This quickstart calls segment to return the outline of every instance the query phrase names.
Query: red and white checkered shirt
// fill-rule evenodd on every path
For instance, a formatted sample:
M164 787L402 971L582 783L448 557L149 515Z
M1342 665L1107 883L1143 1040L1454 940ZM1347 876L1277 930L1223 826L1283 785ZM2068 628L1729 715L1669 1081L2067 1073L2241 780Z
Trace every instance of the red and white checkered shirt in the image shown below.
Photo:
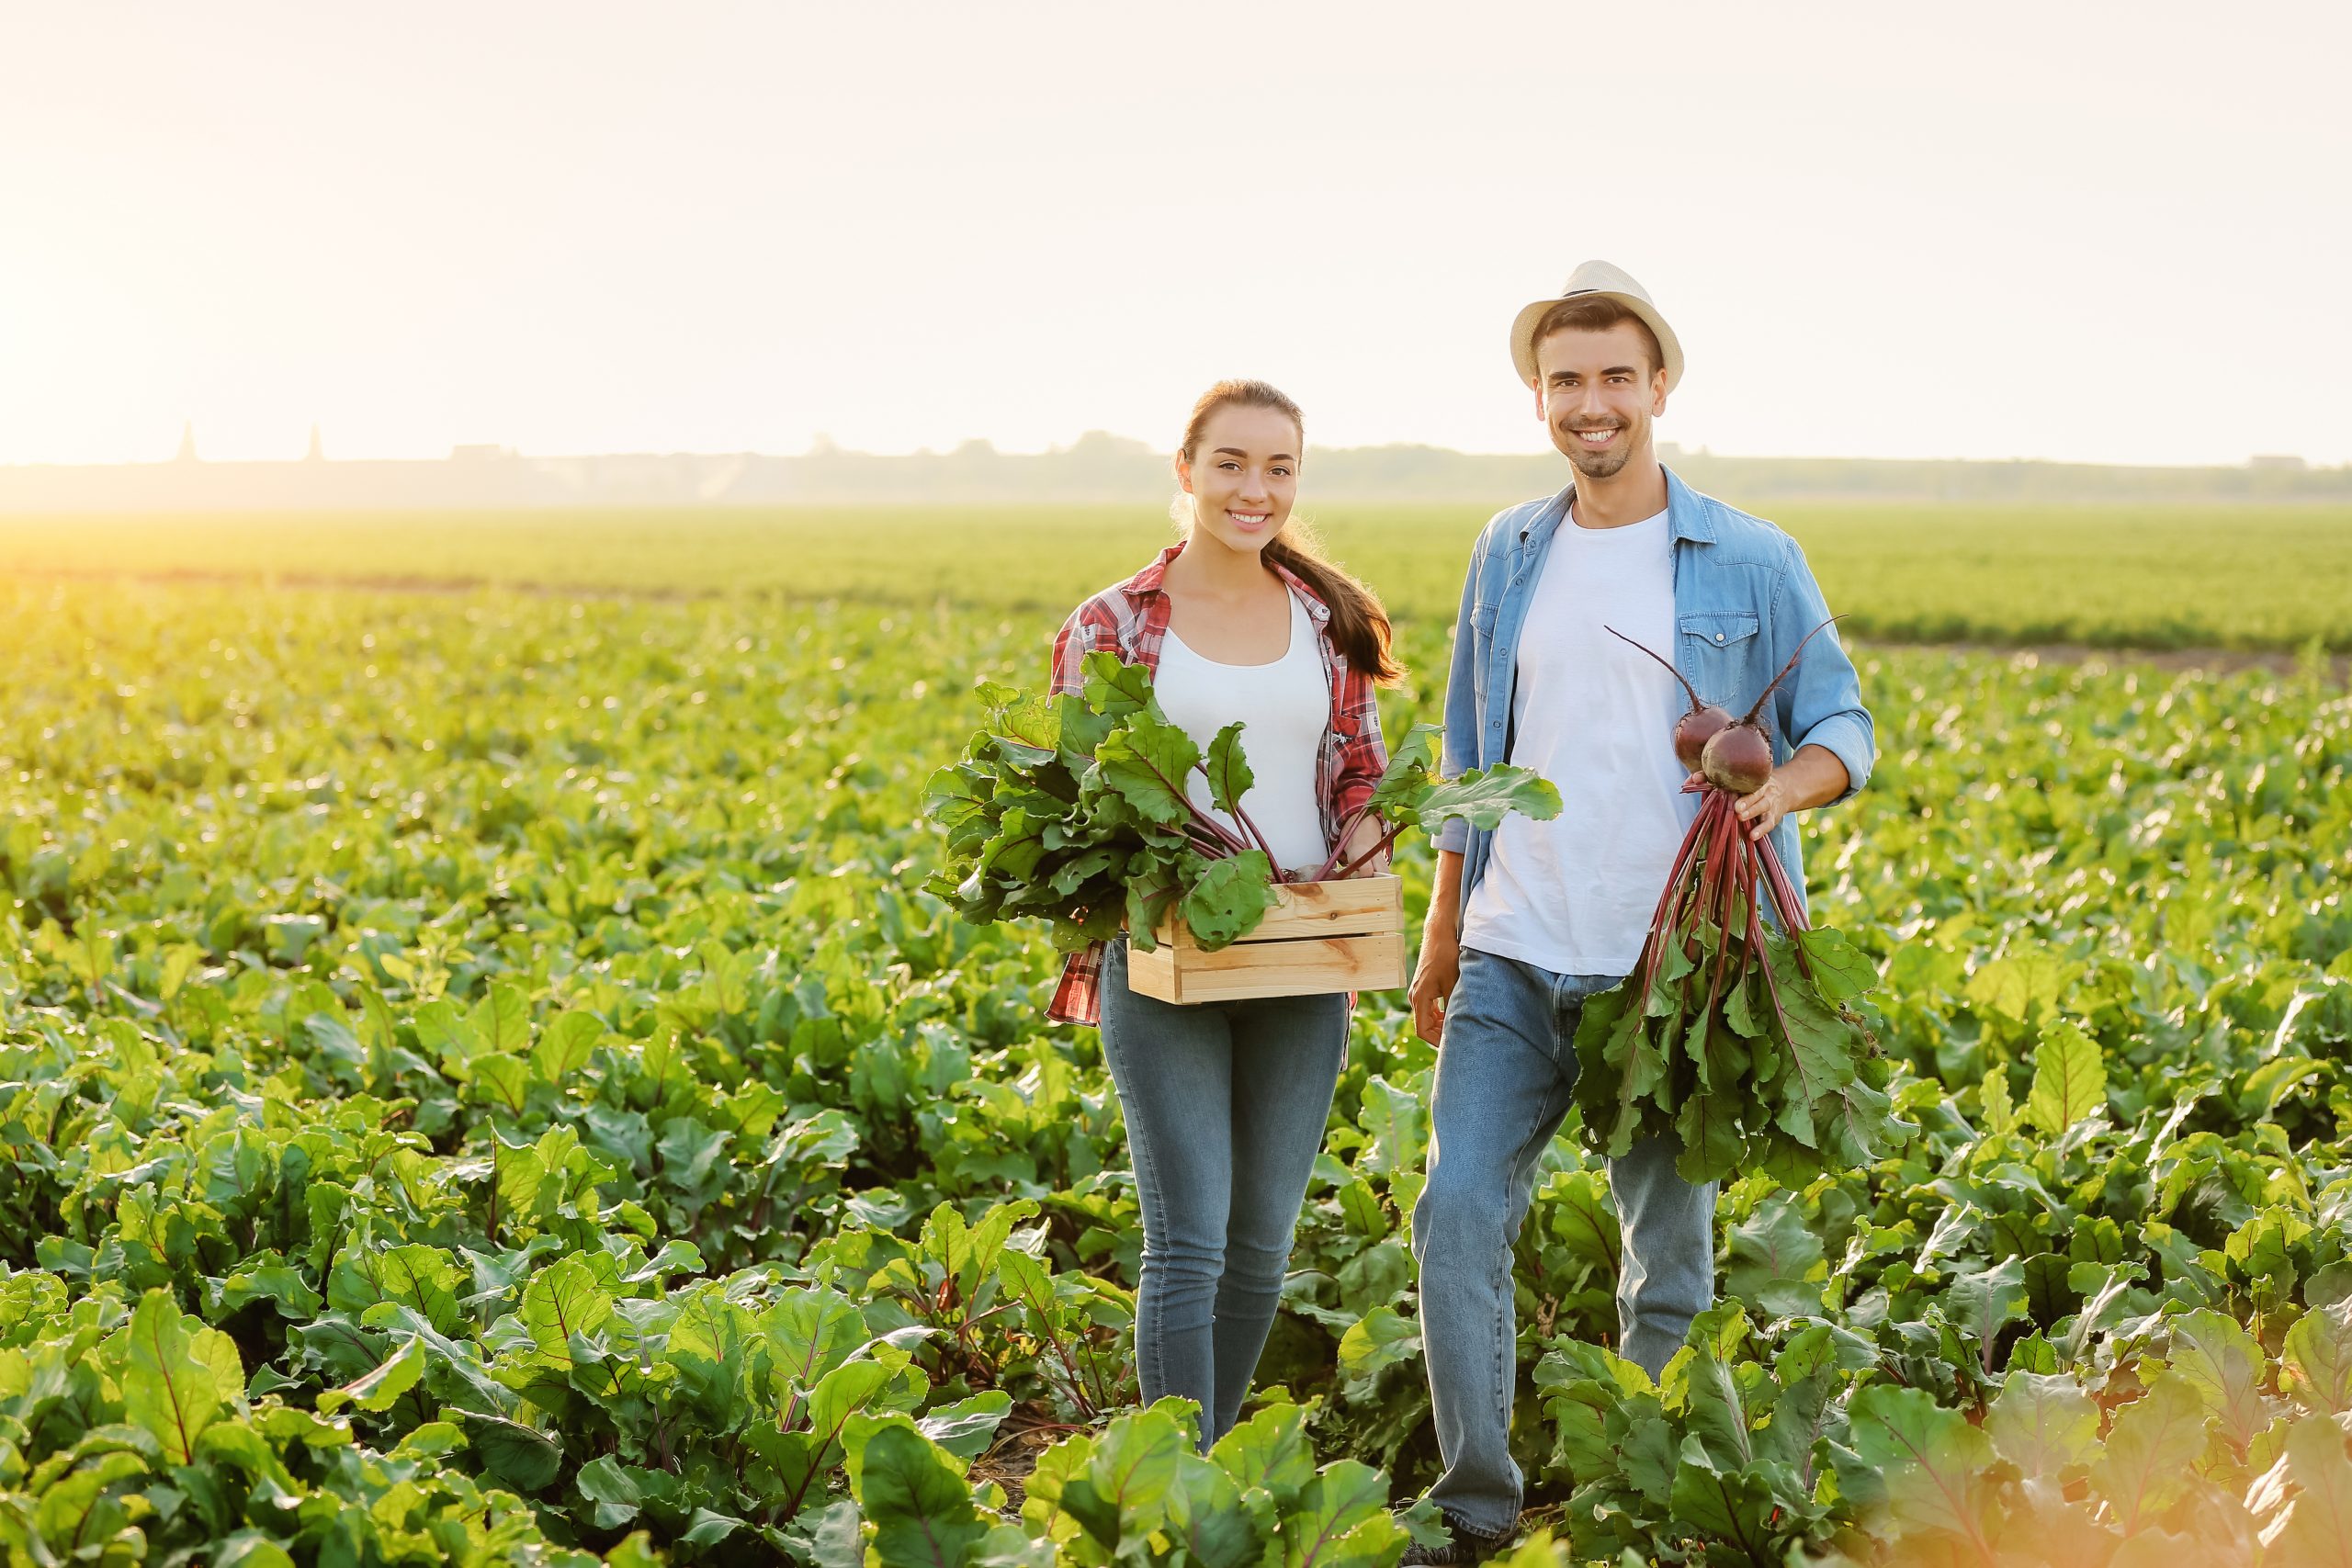
M1372 793L1387 764L1374 683L1369 675L1352 666L1330 637L1331 611L1299 577L1271 560L1269 564L1305 604L1317 629L1319 650L1330 690L1330 714L1319 750L1317 773L1321 825L1327 844L1336 843L1340 823ZM1056 694L1083 691L1085 655L1099 649L1116 652L1124 662L1142 664L1156 674L1171 606L1161 586L1167 566L1184 547L1172 545L1136 576L1091 597L1072 612L1056 638L1050 690ZM1099 942L1069 956L1047 1017L1056 1021L1097 1024L1100 1017L1100 974L1104 944Z

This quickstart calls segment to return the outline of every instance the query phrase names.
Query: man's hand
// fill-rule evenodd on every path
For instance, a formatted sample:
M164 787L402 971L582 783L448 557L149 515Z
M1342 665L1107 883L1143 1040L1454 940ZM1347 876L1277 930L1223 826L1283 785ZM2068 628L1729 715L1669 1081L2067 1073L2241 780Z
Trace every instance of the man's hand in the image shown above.
M1446 1008L1459 978L1459 945L1449 916L1442 928L1434 918L1427 925L1409 994L1417 1036L1433 1045L1441 1043Z
M1749 836L1752 840L1760 840L1768 837L1792 809L1798 808L1791 798L1789 788L1781 773L1775 772L1761 787L1747 795L1736 797L1734 806L1735 814L1744 822L1749 824Z
M1814 808L1838 799L1847 789L1850 778L1842 761L1826 748L1810 744L1803 746L1772 773L1762 787L1735 801L1735 812L1748 827L1751 840L1764 840L1790 812Z
M1459 978L1458 919L1462 855L1459 852L1440 851L1419 955L1408 992L1417 1036L1434 1046L1441 1043L1446 1008Z

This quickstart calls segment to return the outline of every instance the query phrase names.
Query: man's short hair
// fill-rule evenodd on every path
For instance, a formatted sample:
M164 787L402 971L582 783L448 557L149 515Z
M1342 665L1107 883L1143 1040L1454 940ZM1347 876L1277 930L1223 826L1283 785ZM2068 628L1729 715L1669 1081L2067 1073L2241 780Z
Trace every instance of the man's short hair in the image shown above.
M1605 331L1623 321L1635 324L1648 356L1648 368L1653 376L1664 367L1664 355L1655 333L1638 314L1618 300L1602 297L1566 299L1553 306L1540 320L1530 341L1532 352L1540 359L1540 345L1552 333L1562 329L1592 332Z

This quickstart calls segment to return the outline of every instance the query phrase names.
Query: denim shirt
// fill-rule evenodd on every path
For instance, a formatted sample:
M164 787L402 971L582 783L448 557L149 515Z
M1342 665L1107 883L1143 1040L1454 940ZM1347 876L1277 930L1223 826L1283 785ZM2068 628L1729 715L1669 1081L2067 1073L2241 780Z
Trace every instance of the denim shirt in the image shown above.
M1666 470L1676 634L1670 658L1704 700L1741 716L1828 611L1797 543L1779 528L1692 489ZM1555 532L1566 523L1574 484L1555 495L1509 508L1492 518L1476 543L1462 596L1445 702L1442 768L1447 776L1508 761L1518 644L1527 609ZM1839 758L1849 778L1843 801L1864 784L1875 757L1873 724L1862 703L1857 671L1832 628L1815 637L1762 716L1777 765L1804 743L1821 746ZM1464 854L1461 907L1484 875L1493 835L1455 818L1443 824L1436 846ZM1801 898L1805 887L1796 819L1791 815L1770 839ZM1673 712L1659 717L1657 744L1669 747Z

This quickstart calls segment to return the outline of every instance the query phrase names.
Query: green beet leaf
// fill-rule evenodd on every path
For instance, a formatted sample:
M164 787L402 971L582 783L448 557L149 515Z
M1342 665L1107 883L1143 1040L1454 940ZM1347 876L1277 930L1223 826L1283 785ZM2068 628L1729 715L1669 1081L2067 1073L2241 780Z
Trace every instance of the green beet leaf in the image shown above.
M2034 1054L2034 1077L2025 1109L2026 1117L2045 1133L2058 1137L2105 1108L2106 1069L2098 1043L2074 1023L2053 1019L2044 1023L2040 1045Z
M2027 1480L2066 1481L2096 1455L2101 1420L2099 1406L2073 1375L2044 1374L2011 1370L1991 1406L1984 1426L2001 1457L2016 1466Z
M1504 817L1515 811L1539 820L1556 817L1562 806L1555 787L1531 770L1506 764L1465 772L1452 780L1440 781L1436 773L1440 730L1433 725L1414 726L1390 751L1388 763L1369 801L1373 811L1390 823L1412 822L1432 834L1449 818L1463 818L1483 830L1497 828Z
M480 1457L484 1468L500 1482L526 1493L537 1492L549 1485L560 1472L564 1454L560 1442L546 1431L501 1416L462 1410L471 1450Z
M424 1340L412 1337L373 1371L355 1382L322 1393L315 1403L320 1413L331 1416L349 1404L376 1414L385 1411L421 1380L425 1365Z
M1388 762L1369 800L1374 810L1391 821L1416 817L1420 804L1432 785L1439 755L1440 728L1432 724L1414 725L1399 741L1388 749Z
M1523 768L1499 764L1484 770L1474 770L1427 789L1416 805L1413 815L1424 830L1434 833L1445 820L1455 818L1466 818L1474 828L1489 830L1498 827L1505 817L1515 812L1539 821L1556 818L1563 807L1556 787L1549 781Z
M1152 678L1146 667L1123 663L1114 652L1098 649L1086 655L1081 663L1087 705L1094 711L1114 719L1156 707Z
M1235 814L1242 798L1255 783L1239 741L1246 726L1238 722L1223 728L1213 739L1203 762L1213 804L1221 811Z
M1352 1460L1342 1459L1324 1469L1302 1490L1292 1510L1282 1519L1279 1542L1283 1568L1369 1568L1394 1561L1408 1537L1389 1513L1387 1481L1379 1472Z
M122 1398L128 1418L155 1438L169 1463L191 1463L198 1440L214 1422L231 1417L243 1407L244 1376L235 1343L225 1334L182 1316L166 1291L151 1290L144 1294L122 1334L126 1337L120 1377Z
M892 1424L875 1430L864 1446L857 1498L865 1519L871 1559L908 1568L960 1568L990 1528L975 1506L967 1485L938 1449L911 1426Z
M2105 1498L2126 1534L2132 1534L2185 1494L2189 1477L2188 1465L2207 1446L2207 1409L2195 1388L2178 1373L2160 1374L2143 1395L2120 1410L2088 1474L2092 1489Z
M1262 1497L1272 1509L1286 1508L1315 1473L1315 1457L1306 1432L1304 1413L1295 1404L1265 1408L1226 1433L1212 1449L1210 1458L1231 1476L1246 1496Z
M2278 1514L2264 1537L2267 1547L2264 1561L2296 1568L2352 1561L2352 1461L2347 1461L2343 1433L2332 1421L2307 1417L2297 1422L2287 1433L2287 1464L2300 1492Z
M1262 1561L1267 1536L1243 1500L1239 1484L1219 1464L1186 1450L1178 1454L1178 1476L1170 1492L1168 1522L1162 1532L1182 1545L1189 1561L1204 1568L1241 1568Z
M1838 1468L1840 1485L1865 1506L1865 1525L1883 1539L1928 1540L1961 1544L1976 1555L1970 1560L1991 1561L1993 1478L1987 1473L1993 1458L1991 1440L1960 1411L1941 1408L1924 1391L1877 1384L1858 1391L1849 1410L1855 1463L1849 1466L1841 1456Z
M1096 764L1103 780L1146 820L1170 827L1182 827L1193 815L1185 795L1185 779L1201 761L1200 750L1182 728L1148 712L1132 716L1126 724L1107 735L1097 748Z
M1180 914L1204 950L1220 949L1255 928L1275 902L1271 864L1263 852L1252 850L1238 855L1206 861L1192 881L1180 904Z

